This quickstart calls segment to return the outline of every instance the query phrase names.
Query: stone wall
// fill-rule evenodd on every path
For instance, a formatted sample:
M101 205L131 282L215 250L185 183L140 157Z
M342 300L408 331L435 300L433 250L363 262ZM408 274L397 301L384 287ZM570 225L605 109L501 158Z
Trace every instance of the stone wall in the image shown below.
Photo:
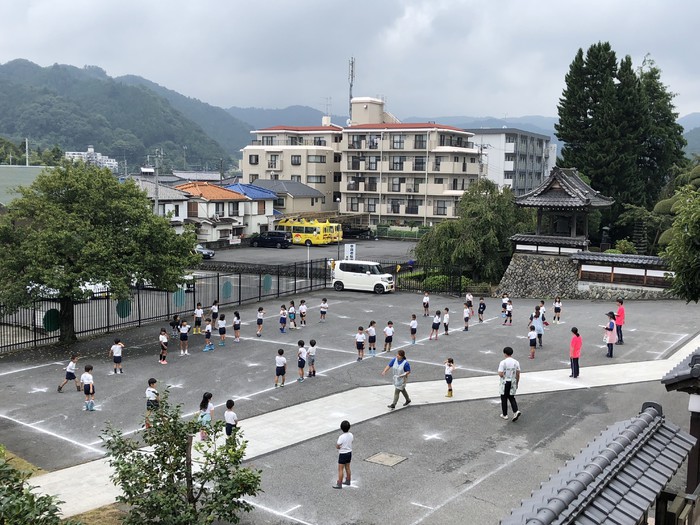
M567 257L548 255L515 253L497 289L497 297L505 293L512 297L536 297L549 298L559 296L563 298L579 298L577 274L578 266L576 262Z
M656 288L619 285L609 285L598 283L578 283L578 263L566 256L515 253L496 291L496 297L505 293L512 297L551 298L559 296L563 299L586 299L606 301L615 301L617 297L622 297L626 300L641 300L672 299L676 298L670 291Z

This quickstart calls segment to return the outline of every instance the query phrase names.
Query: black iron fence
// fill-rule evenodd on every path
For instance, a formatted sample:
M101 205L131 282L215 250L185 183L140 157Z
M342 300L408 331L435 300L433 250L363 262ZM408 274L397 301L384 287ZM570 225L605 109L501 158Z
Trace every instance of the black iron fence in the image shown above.
M325 288L330 285L330 275L327 259L321 259L285 265L256 265L230 272L200 270L188 276L186 282L174 292L147 288L134 288L129 299L117 300L107 293L105 297L74 304L75 328L77 336L110 332L119 329L155 321L171 319L175 314L191 316L196 304L200 303L207 309L215 299L222 306L239 305L281 296ZM12 312L0 305L0 351L44 345L57 342L59 338L59 303L55 300L45 299L36 302L29 307Z

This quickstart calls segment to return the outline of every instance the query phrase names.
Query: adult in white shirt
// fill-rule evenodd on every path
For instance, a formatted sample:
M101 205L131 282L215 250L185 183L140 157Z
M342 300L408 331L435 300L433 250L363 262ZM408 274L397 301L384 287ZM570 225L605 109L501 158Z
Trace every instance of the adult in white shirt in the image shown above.
M500 363L498 369L498 374L500 378L499 388L500 392L502 413L500 417L506 420L508 419L508 403L509 401L514 414L512 420L517 421L521 414L519 410L515 397L520 378L521 369L518 361L513 358L513 350L510 346L503 349L504 358Z

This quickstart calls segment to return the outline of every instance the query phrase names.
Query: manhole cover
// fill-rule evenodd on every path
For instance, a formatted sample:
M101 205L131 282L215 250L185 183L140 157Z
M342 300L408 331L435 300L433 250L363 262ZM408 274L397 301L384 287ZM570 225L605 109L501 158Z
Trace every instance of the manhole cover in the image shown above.
M366 461L375 463L386 466L394 466L407 459L407 458L393 454L381 452L371 456L364 461Z

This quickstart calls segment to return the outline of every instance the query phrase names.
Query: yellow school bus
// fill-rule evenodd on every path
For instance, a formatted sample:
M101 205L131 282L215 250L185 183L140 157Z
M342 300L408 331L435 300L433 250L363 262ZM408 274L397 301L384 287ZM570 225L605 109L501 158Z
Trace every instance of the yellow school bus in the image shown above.
M301 218L296 219L284 219L280 220L276 227L277 230L285 231L291 234L293 244L304 245L308 246L315 245L325 245L335 243L342 241L342 224L327 222L321 222L317 220L308 220Z

